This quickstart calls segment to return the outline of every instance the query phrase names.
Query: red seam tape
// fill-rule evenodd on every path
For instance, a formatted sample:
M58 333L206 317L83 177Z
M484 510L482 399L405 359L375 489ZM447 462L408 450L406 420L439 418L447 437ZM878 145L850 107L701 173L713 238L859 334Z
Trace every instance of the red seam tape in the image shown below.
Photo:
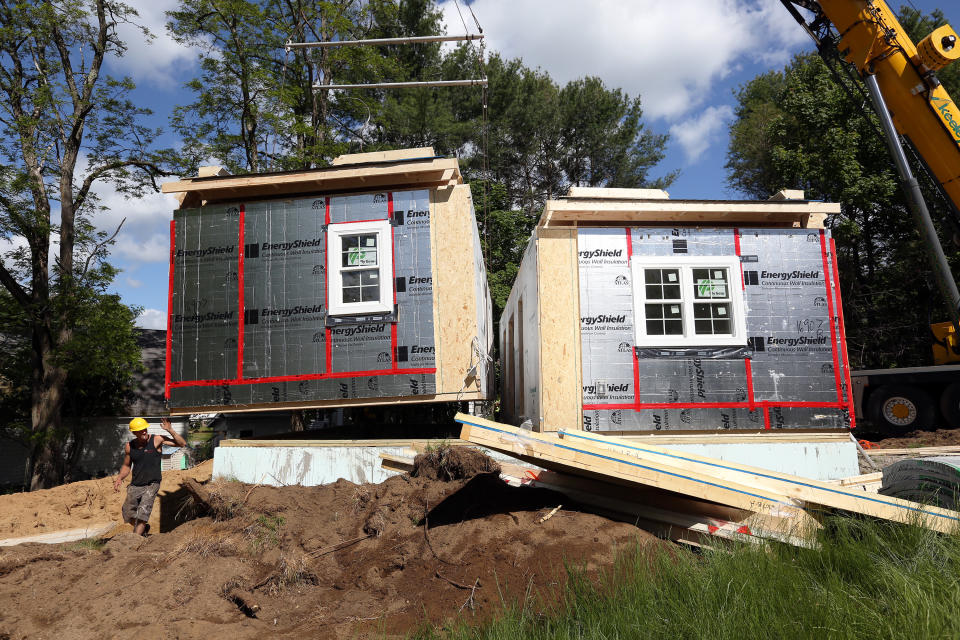
M833 298L831 282L829 275L829 270L825 232L821 229L819 232L825 285L825 291L827 299L828 311L828 316L830 324L831 350L833 361L835 384L838 403L843 404L844 400L844 395L840 381L839 362L837 351L837 342L834 323Z
M170 257L168 291L168 304L167 323L166 342L165 365L165 398L170 399L171 377L172 347L172 302L174 282L174 263L175 241L175 220L171 220L170 225Z

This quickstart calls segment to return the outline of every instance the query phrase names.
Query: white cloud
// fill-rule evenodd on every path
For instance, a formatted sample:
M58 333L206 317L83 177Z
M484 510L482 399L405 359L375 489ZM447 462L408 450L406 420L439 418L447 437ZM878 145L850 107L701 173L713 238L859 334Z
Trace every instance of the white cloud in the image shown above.
M120 24L117 28L119 36L127 45L127 50L121 60L113 60L114 72L132 76L136 79L150 81L164 87L172 87L180 83L176 73L180 68L193 65L197 59L197 51L175 42L166 29L166 11L174 10L179 5L178 0L152 0L148 2L138 2L133 4L139 15L134 21L137 25L148 28L154 38L147 39L139 28L131 24Z
M131 236L118 237L116 243L111 250L111 254L120 256L133 263L146 263L168 262L170 256L169 249L170 245L169 234L154 234L145 239L137 239Z
M133 288L139 288L143 285L143 281L128 277L127 276L126 281L127 285Z
M630 2L599 0L588 3L572 0L555 0L547 6L540 0L476 0L471 5L488 38L487 47L507 58L521 57L528 67L542 67L560 84L589 75L600 77L609 88L621 88L633 95L641 95L646 116L675 121L703 104L713 86L745 64L782 62L808 37L778 2L727 0L637 0ZM440 4L449 34L461 34L464 28L454 3L448 0ZM475 31L469 12L463 7L468 26Z
M174 209L178 206L177 200L172 194L151 193L139 198L128 198L106 183L101 183L94 187L101 203L107 209L96 214L92 220L98 229L109 234L114 233L122 220L123 224L110 251L112 255L124 257L131 264L165 262L169 261L169 224Z
M712 106L705 109L698 115L670 127L671 141L675 141L681 145L688 163L692 164L699 160L710 146L721 139L726 133L726 125L733 117L733 109L728 104L717 107Z
M144 309L140 315L136 318L136 326L146 329L166 329L167 315L165 311L156 309Z

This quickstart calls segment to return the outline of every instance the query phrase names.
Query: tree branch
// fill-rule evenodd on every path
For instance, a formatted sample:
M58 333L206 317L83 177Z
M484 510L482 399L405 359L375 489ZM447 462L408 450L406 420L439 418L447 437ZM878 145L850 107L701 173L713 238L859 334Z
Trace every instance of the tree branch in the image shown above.
M108 238L97 244L91 251L87 257L82 271L80 276L85 276L89 269L91 262L99 250L113 241L121 229L127 217L124 217L112 235Z
M0 263L0 282L4 287L13 297L20 306L25 310L29 309L31 302L30 294L21 286L1 262Z

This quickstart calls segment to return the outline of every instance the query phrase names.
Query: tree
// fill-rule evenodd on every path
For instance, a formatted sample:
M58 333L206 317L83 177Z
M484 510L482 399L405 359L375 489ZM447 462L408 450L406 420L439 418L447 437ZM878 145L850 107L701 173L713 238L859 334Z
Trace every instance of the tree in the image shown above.
M134 374L140 370L140 349L137 343L134 321L138 311L123 304L117 295L104 292L111 279L105 278L93 288L84 289L77 312L71 341L61 347L57 360L66 371L69 384L65 387L60 432L51 432L50 437L58 446L59 459L65 480L69 480L86 442L90 416L120 415L130 398L130 389ZM0 429L0 437L17 442L29 449L34 438L31 426L31 343L28 317L7 292L0 289L0 325L4 326L3 343L4 358L0 362L0 377L4 388L0 395L0 415L4 416Z
M396 73L396 65L384 51L361 47L285 50L285 43L361 39L378 28L374 17L392 15L387 0L356 3L350 0L181 0L178 9L169 13L168 29L177 41L201 49L200 76L187 83L197 100L175 109L172 126L186 141L182 160L191 169L212 156L234 174L325 166L333 157L371 140L365 126L380 106L376 97L316 90L314 84L348 84Z
M735 122L731 126L727 165L729 186L762 200L783 187L804 189L808 198L841 202L841 213L826 221L836 239L849 352L854 367L873 368L927 364L930 342L927 326L933 318L947 317L929 275L923 249L902 195L898 179L874 114L861 95L844 91L818 56L812 54L796 56L783 72L764 73L739 88ZM908 8L900 16L906 28L928 30L942 21L942 14L925 18ZM949 91L954 81L948 73L941 77ZM918 279L904 279L903 273L925 274Z
M62 410L68 399L69 349L78 342L77 327L89 309L89 295L113 273L105 261L106 249L113 238L95 232L91 219L99 207L92 190L95 184L105 181L131 197L143 192L161 172L162 153L149 151L157 132L140 125L140 117L150 112L135 105L127 98L134 85L128 78L114 78L101 74L107 58L122 56L126 46L117 36L116 25L136 19L136 12L116 0L0 1L0 175L0 231L5 239L21 239L25 244L6 254L0 267L0 282L22 314L30 342L30 378L31 490L56 484L64 475ZM52 238L58 246L51 265Z

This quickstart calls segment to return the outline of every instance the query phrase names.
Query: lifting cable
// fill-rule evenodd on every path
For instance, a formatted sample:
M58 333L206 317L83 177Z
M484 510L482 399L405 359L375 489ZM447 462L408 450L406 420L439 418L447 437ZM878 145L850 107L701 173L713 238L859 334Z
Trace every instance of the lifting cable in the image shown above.
M482 215L484 230L484 238L483 249L485 270L490 264L490 228L489 211L490 185L491 179L489 165L488 142L489 135L488 108L488 85L484 84L481 88L481 127L480 131L481 143L481 176L483 187L483 205ZM479 77L486 78L484 53L485 41L481 40L477 50L476 60ZM466 24L458 0L454 0L465 33L469 33L469 29ZM483 34L483 30L471 6L467 4L468 9L473 19L479 34ZM469 40L466 47L471 48L472 44Z

